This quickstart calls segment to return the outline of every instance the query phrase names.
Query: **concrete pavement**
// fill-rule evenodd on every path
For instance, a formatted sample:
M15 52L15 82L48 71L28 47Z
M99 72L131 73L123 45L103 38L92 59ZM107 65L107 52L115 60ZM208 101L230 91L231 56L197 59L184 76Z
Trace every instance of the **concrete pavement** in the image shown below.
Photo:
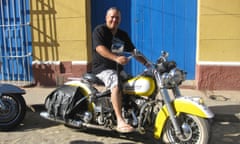
M181 90L182 95L191 96L201 96L204 100L205 104L214 112L215 116L214 120L220 121L224 121L239 122L240 120L240 91L222 91L224 90L218 91L206 91L194 90L196 89L190 87L183 84L183 87L179 90ZM35 109L38 108L43 108L44 104L45 97L53 91L56 87L32 87L28 88L24 88L26 91L26 95L25 93L24 97L28 106L34 111L39 111Z

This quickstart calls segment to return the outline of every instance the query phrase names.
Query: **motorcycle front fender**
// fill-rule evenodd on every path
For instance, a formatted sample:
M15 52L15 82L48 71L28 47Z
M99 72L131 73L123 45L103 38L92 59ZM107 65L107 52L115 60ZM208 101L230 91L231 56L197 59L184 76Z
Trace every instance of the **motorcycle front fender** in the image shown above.
M18 87L14 85L8 84L0 84L0 93L2 94L6 93L4 94L17 94L15 93L20 94L25 94L26 93L25 90Z
M214 117L214 115L212 111L206 106L203 104L203 100L199 97L179 97L172 102L172 105L177 115L181 114L179 113L184 113L193 115L204 118L208 118L209 119ZM164 105L161 109L157 115L155 122L154 135L154 137L158 139L161 137L162 131L166 122L167 118L168 120L169 114L166 105Z

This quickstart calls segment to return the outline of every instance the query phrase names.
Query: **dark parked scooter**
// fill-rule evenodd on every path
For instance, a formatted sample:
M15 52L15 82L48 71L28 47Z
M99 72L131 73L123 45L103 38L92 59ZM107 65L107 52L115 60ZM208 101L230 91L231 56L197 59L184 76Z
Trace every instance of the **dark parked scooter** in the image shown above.
M25 94L25 90L22 89L16 86L9 84L0 84L0 130L10 130L14 128L20 124L24 118L25 117L26 109L26 103L22 95Z

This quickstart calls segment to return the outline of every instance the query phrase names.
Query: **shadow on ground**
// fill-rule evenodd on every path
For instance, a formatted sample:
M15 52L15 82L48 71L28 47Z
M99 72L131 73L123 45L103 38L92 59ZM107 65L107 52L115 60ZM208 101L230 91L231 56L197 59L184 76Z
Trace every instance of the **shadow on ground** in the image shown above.
M59 125L58 123L48 120L45 119L40 116L40 112L45 110L44 107L44 105L31 105L33 106L28 106L27 111L25 117L23 121L19 126L14 129L13 129L8 132L24 131L28 131L38 129L42 129L54 126Z
M94 128L86 128L82 129L67 127L66 125L66 129L69 128L73 131L81 133L82 132L86 134L93 135L97 137L110 138L108 137L119 139L133 141L133 143L129 142L127 143L129 144L133 144L137 142L144 143L155 143L152 141L155 141L152 133L147 133L143 135L142 135L137 132L126 134L120 134L113 130L101 128L102 129ZM52 121L45 119L40 116L40 112L45 111L44 105L33 105L29 106L24 120L21 124L21 125L11 131L13 132L20 131L18 132L25 131L32 131L53 127L59 125L63 125L63 124ZM79 140L75 140L70 142L70 144L103 144L103 143L95 141L87 140L89 141ZM128 144L126 143L120 143L123 144Z
M240 142L240 123L236 122L218 121L217 123L216 121L210 126L212 127L211 132L211 138L209 142L209 144L239 144Z
M209 107L215 114L214 120L217 121L225 121L236 122L240 122L240 104L238 105L225 105L213 106Z
M78 140L80 141L71 141L70 144L105 144L101 142L90 141Z
M122 134L117 132L113 130L105 129L106 130L102 129L88 128L84 130L80 130L76 129L76 131L83 132L91 135L95 135L100 137L104 137L108 138L109 137L119 139L134 141L134 143L127 143L130 144L134 144L138 142L141 143L154 143L157 141L153 138L153 134L149 132L146 132L148 133L142 135L137 132L130 133L126 134ZM78 144L76 140L74 144ZM119 143L122 144L126 144L124 143ZM97 144L100 142L95 143ZM94 141L93 144L95 144ZM80 144L80 142L78 143ZM85 144L84 142L83 144ZM87 142L86 144L88 144Z
M211 138L209 143L212 144L235 144L240 143L240 104L238 105L227 105L211 106L210 109L216 114L214 118L213 122L211 126Z

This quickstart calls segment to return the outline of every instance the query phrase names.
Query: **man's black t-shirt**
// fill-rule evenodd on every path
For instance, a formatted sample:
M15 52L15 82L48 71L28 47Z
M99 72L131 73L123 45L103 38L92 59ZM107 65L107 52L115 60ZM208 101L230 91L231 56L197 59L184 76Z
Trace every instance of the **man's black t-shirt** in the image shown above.
M98 26L94 29L92 37L93 51L92 71L95 74L97 74L103 71L103 70L110 69L117 70L117 66L116 62L113 61L102 56L97 52L96 51L96 47L100 45L102 45L109 49L111 51L117 48L121 48L125 51L130 52L132 52L134 48L134 46L129 37L127 33L120 29L118 29L114 37L113 35L110 30L109 30L105 24L103 24ZM122 70L123 68L123 66L122 65L118 65L118 70Z

